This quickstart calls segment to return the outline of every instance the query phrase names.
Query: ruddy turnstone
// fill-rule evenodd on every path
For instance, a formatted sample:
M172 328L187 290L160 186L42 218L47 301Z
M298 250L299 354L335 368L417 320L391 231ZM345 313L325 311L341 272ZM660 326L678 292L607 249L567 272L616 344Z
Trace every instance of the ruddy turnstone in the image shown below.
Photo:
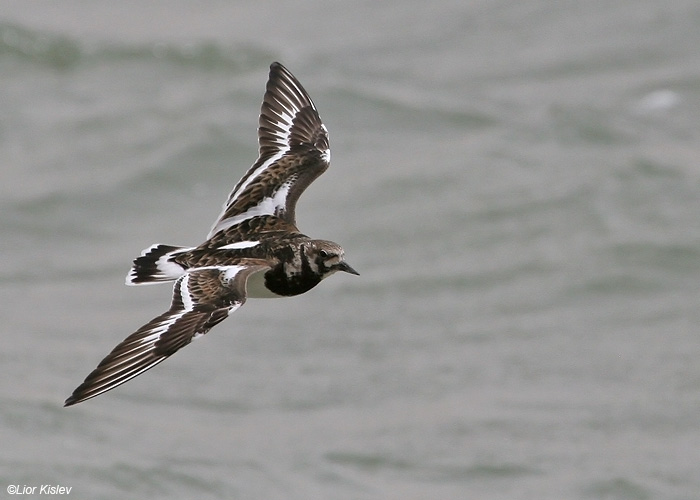
M343 247L331 241L312 239L298 231L295 219L295 205L305 188L328 168L330 161L328 133L319 116L313 102L297 79L280 63L272 63L262 106L258 127L259 157L233 189L205 242L196 247L181 247L159 244L147 248L135 260L126 280L127 285L140 285L174 281L174 291L170 308L140 328L114 348L64 403L69 406L97 396L126 382L163 361L196 338L202 336L244 303L247 297L282 297L298 295L306 292L337 271L359 274L345 261Z

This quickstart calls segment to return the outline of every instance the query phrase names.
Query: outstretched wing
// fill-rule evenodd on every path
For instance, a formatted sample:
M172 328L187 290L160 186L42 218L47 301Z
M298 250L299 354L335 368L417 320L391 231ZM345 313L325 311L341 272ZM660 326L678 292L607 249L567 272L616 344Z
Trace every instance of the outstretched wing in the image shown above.
M259 157L234 188L209 234L208 239L222 231L254 217L268 215L276 216L295 226L295 206L298 199L307 186L328 168L330 160L328 133L319 116L314 104L302 86L286 68L278 63L272 63L259 119Z
M246 298L246 282L249 274L266 268L259 260L230 266L194 268L175 282L172 302L169 310L150 321L115 347L65 402L66 407L89 399L119 386L163 361L196 338L206 333L244 303Z

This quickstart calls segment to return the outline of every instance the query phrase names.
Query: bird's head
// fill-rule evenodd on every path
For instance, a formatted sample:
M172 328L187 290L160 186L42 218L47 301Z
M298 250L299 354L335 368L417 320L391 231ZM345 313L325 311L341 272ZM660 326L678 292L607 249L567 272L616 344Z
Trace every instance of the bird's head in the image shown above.
M324 240L313 240L311 244L306 249L307 255L309 262L322 277L322 279L338 271L341 271L356 275L360 275L345 260L344 252L341 246L333 242Z

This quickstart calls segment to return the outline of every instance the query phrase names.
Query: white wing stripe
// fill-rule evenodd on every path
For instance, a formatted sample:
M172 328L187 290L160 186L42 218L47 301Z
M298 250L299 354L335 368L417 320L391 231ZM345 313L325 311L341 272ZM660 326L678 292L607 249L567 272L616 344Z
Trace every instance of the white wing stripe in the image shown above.
M233 202L253 180L257 177L272 164L280 159L289 150L283 149L271 157L253 172L239 187L232 192L224 205L220 214L215 223L208 234L207 239L211 238L218 232L232 226L233 224L226 224L226 221L221 219L224 215L229 207Z
M261 242L258 241L241 241L222 246L217 248L217 250L230 250L250 248L256 246Z
M222 231L254 217L265 215L276 215L279 210L284 209L291 184L290 182L286 182L276 191L272 197L265 197L256 205L250 208L243 213L220 221L217 223L210 233L210 237L217 232Z
M183 304L185 311L193 311L193 300L188 288L189 284L190 274L188 273L183 276L180 283L180 294ZM170 327L174 322L174 321L169 324ZM182 316L182 313L178 318Z
M249 176L243 184L237 189L233 192L228 202L235 200L252 181L256 178L271 165L280 159L285 154L288 152L288 148L284 148L264 162L261 166L257 168L253 174Z

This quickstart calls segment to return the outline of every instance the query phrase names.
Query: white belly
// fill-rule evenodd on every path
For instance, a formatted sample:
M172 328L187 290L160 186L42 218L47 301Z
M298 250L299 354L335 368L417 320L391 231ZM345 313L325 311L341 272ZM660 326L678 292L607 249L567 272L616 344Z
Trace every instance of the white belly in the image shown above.
M281 298L281 296L273 293L265 287L264 280L264 275L267 269L255 273L250 276L247 281L247 296L251 298Z

